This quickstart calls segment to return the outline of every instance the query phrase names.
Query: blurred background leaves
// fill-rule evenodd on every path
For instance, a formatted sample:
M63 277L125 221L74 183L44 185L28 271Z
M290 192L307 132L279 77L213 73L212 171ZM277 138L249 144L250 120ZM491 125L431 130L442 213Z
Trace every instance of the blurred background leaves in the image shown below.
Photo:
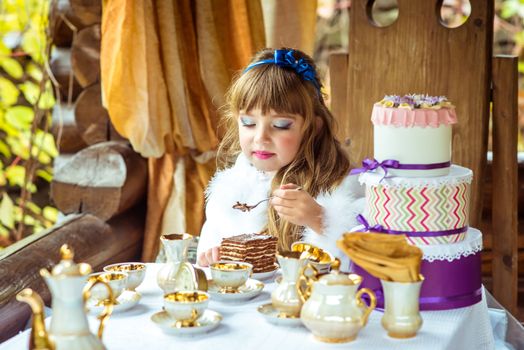
M59 212L49 204L48 185L52 178L52 161L58 154L54 138L49 131L51 120L50 112L55 103L54 88L48 73L51 44L48 31L48 19L51 2L47 0L1 0L0 5L0 247L4 247L24 237L53 225Z

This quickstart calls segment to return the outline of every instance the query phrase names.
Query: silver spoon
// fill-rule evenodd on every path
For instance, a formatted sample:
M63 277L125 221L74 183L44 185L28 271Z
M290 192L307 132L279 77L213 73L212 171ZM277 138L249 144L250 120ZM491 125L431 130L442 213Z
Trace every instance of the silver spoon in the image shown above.
M249 205L246 203L240 203L238 200L232 207L233 209L237 209L242 211L243 212L248 212L255 208L260 204L266 201L268 201L275 197L273 196L271 196L267 198L260 201L253 205ZM302 189L301 187L298 187L294 190L298 191Z

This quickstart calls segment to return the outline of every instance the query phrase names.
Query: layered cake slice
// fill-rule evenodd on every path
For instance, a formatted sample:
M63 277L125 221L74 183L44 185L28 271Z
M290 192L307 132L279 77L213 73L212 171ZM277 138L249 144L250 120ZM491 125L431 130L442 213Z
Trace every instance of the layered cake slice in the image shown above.
M253 265L253 273L268 272L274 270L276 265L277 238L266 234L252 234L244 234L230 237L222 240L220 250L220 256L221 260L240 261L247 262Z

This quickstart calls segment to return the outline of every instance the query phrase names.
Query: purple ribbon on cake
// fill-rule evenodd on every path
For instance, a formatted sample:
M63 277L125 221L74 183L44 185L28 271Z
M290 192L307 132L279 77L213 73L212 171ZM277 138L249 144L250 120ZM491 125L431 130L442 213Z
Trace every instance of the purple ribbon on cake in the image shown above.
M449 230L435 231L416 231L412 232L391 230L385 228L381 225L378 224L371 227L368 222L363 215L359 214L356 218L358 222L364 226L366 231L372 231L381 233L396 234L404 234L410 237L435 237L444 236L462 233L468 231L468 226L456 229Z
M384 178L386 177L389 169L412 170L428 170L444 168L451 166L451 161L446 162L425 164L402 164L398 162L400 161L390 159L379 162L378 160L366 158L362 162L362 167L353 169L350 172L350 174L358 174L376 170L376 169L381 168L384 172Z

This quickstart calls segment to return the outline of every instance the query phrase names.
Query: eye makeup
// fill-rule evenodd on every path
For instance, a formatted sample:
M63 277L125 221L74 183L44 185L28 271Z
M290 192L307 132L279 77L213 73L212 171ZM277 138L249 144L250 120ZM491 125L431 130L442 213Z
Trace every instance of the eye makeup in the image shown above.
M246 126L251 126L255 125L254 119L246 116L242 116L239 118L241 125Z
M272 124L275 128L282 129L289 129L293 123L293 121L292 120L282 119L277 119L272 122Z
M240 125L245 127L249 127L257 125L259 121L263 123L269 122L271 126L277 129L284 130L290 129L295 122L295 118L292 116L282 115L263 117L261 121L259 116L252 116L248 114L241 114L239 117L239 121ZM265 119L270 119L266 121Z

